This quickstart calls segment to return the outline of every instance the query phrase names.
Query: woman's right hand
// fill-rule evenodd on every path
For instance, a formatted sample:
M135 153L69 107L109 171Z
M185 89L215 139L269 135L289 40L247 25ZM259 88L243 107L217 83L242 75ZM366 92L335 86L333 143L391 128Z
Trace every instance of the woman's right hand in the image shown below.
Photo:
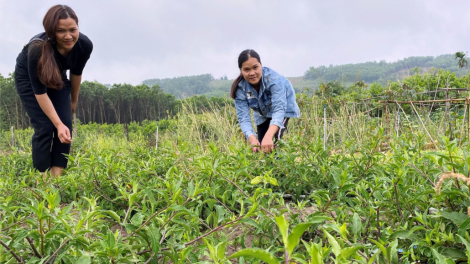
M57 129L58 137L61 143L66 144L70 144L72 143L71 136L69 128L62 123L56 127Z
M35 96L39 105L44 112L49 118L56 128L57 130L58 137L61 143L66 144L72 144L71 135L69 128L63 124L58 115L47 93L44 94L36 95Z
M255 137L257 136L251 135L248 140L249 140L250 145L252 145L252 151L256 153L260 151L260 145L261 145L257 138Z

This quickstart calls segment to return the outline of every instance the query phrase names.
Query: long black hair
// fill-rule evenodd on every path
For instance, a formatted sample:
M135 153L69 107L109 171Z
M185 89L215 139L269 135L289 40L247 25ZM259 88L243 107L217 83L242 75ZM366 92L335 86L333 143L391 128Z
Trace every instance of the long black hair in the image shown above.
M47 39L41 43L42 47L42 54L39 60L37 68L40 81L49 88L60 89L63 87L63 83L61 75L54 56L53 42L56 42L56 31L59 19L73 18L78 26L78 18L73 10L68 5L55 5L48 10L43 20L43 25L48 39Z
M239 54L238 61L238 66L240 70L242 68L242 64L252 57L257 59L260 64L261 60L259 54L255 51L251 49L247 49L243 51ZM230 95L231 99L235 99L238 86L239 82L243 79L243 77L241 73L240 74L235 80L232 85Z

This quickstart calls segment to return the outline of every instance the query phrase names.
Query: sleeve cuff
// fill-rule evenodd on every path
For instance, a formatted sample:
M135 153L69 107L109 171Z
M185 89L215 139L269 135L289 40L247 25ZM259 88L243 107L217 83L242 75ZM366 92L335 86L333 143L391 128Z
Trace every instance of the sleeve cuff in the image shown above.
M275 125L279 127L279 129L283 129L285 128L283 124L285 119L277 120L272 119L270 122L270 125Z
M255 135L256 137L256 135L253 131L249 131L245 133L246 140L248 140L251 135Z
M82 75L82 71L72 71L71 69L70 73L74 75L81 76Z

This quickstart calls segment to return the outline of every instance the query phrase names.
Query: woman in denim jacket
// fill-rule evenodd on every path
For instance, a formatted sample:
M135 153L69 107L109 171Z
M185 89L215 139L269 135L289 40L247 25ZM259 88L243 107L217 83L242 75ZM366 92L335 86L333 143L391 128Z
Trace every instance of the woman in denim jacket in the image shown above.
M296 101L295 92L289 81L284 77L271 69L266 67L262 67L259 55L253 50L248 49L239 54L238 65L240 69L240 76L236 79L232 85L230 96L234 99L239 123L242 130L246 138L252 146L252 151L258 152L260 149L265 152L270 152L274 149L273 137L275 142L282 137L290 117L300 117L300 111ZM253 129L250 113L250 108L253 110L255 122L257 126L258 137L257 138Z

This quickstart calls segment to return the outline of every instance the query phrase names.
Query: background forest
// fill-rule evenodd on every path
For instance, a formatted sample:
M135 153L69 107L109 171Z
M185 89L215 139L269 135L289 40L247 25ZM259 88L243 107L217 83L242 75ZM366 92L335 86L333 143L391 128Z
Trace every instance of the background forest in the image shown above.
M187 76L163 79L145 79L141 85L119 84L107 85L96 82L84 81L81 86L79 104L77 108L77 117L81 123L120 124L150 120L159 120L178 113L184 103L190 103L200 110L207 108L214 103L222 106L231 102L227 97L232 81L225 76L215 79L210 73L196 76ZM328 97L332 97L347 93L361 97L376 96L393 82L409 76L423 74L438 75L438 68L453 73L458 77L467 74L466 66L460 69L454 55L449 55L419 57L410 57L394 62L369 62L345 65L312 67L305 72L304 76L298 77L288 77L297 92L316 92ZM16 93L14 79L11 73L8 77L0 75L0 129L9 129L12 125L17 129L29 127L29 120Z

